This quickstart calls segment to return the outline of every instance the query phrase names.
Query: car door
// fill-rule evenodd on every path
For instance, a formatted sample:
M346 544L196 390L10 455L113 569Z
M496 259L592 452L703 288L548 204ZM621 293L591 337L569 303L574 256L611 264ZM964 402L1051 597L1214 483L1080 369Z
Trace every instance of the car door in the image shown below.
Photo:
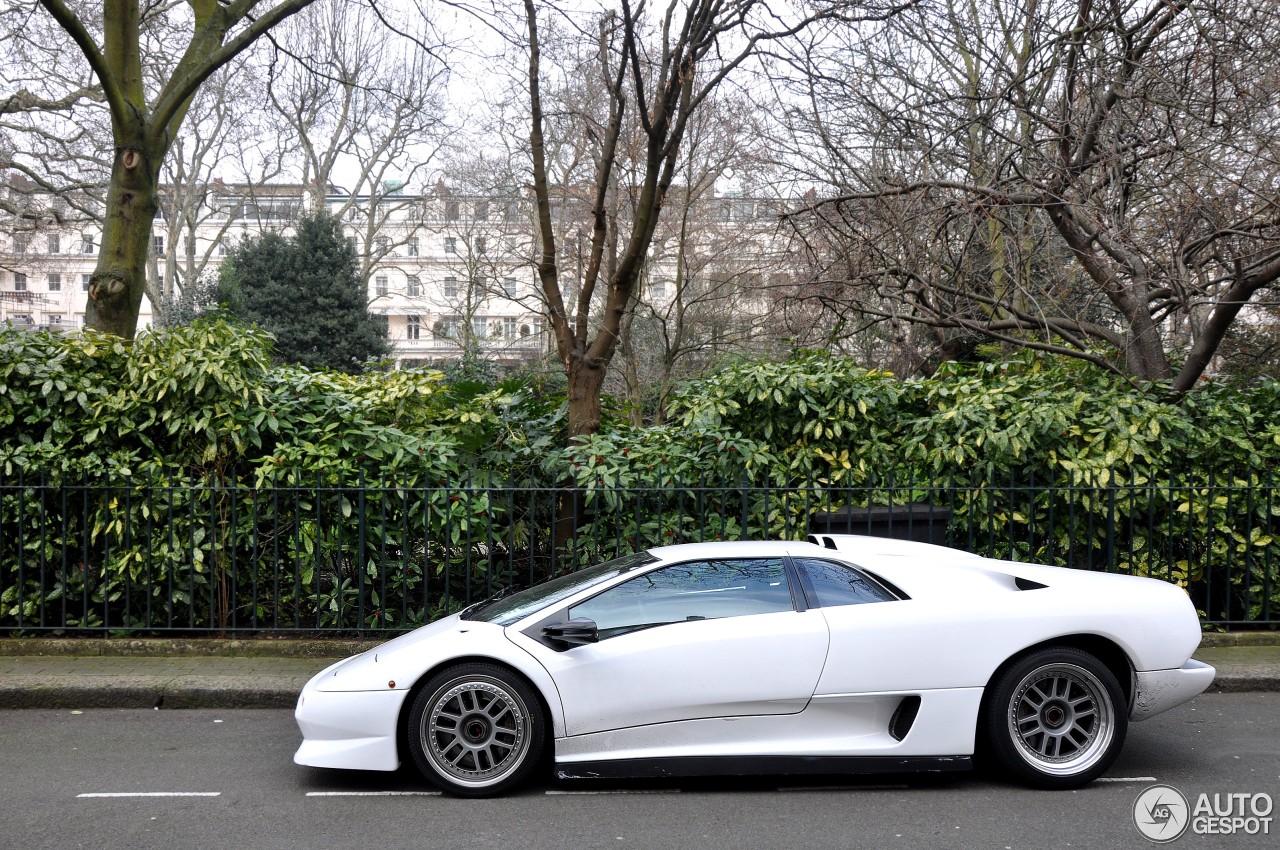
M826 655L829 635L825 621L816 611L797 610L783 558L697 560L667 565L628 580L559 613L568 618L587 618L597 622L599 642L559 650L533 640L522 644L539 658L555 681L561 697L568 736L653 724L704 718L796 713L802 710L814 692Z

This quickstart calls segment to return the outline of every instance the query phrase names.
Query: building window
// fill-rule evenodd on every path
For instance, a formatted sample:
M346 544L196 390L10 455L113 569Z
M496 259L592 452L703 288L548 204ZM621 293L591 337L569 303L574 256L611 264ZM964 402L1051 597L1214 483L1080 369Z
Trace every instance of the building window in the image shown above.
M407 241L407 255L410 257L417 257L419 254L419 238L415 236L416 237L410 237Z
M421 289L420 278L417 276L409 276L407 283L407 294L411 297L417 297L421 295Z
M47 316L47 323L51 326L61 328L63 321L63 316L60 314L51 314Z
M454 340L458 338L459 319L455 317L439 319L433 327L433 335L436 340Z
M516 279L512 277L503 277L503 294L508 298L515 298L517 293L517 286Z
M509 223L514 222L517 220L519 214L517 201L507 201L505 208L505 221Z
M460 205L458 201L454 200L450 200L445 202L445 217L447 221L457 221L460 217Z
M159 257L165 257L165 239L163 235L153 235L152 245L154 253Z
M482 255L486 253L487 247L487 241L485 237L481 236L477 236L474 240L475 249L477 254Z
M453 299L458 297L458 278L450 276L444 279L444 285L443 289L445 298Z
M471 324L474 337L478 339L485 339L488 335L488 324L487 319L480 317L473 317Z
M518 320L514 317L507 317L502 320L502 329L501 334L502 338L512 340L517 339L518 329Z
M60 292L62 289L62 284L61 275L58 273L51 273L47 275L48 292Z
M415 341L421 339L421 317L418 315L408 315L406 318L406 339Z
M376 250L379 256L385 256L389 251L389 241L388 237L382 236L375 237Z
M346 239L348 250L353 253L358 253L358 246L356 237L350 236Z
M14 285L15 291L27 291L27 276L23 273L14 273Z
M217 257L226 257L228 253L227 245L225 239L220 238L217 243L216 251Z
M12 234L12 242L14 253L20 255L25 254L28 246L28 238L26 234Z
M48 234L47 241L49 254L60 254L60 235L55 233L56 234Z
M649 287L651 296L657 298L666 298L666 281L662 280L652 280Z
M375 278L375 284L376 296L380 297L388 295L388 278L384 275L380 275Z
M444 242L444 251L448 254L457 254L457 242L456 237L445 237Z
M87 292L89 289L91 281L91 274L81 274L81 283L82 291Z
M95 253L95 245L91 234L83 234L82 239L82 244L81 253L87 255L91 255Z
M476 202L475 207L475 220L483 222L488 221L489 215L489 202L486 200Z

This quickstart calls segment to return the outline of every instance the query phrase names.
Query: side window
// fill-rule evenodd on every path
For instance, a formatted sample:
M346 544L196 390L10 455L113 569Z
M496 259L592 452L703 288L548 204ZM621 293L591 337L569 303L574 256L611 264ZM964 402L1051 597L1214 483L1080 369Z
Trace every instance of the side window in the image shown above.
M569 618L585 617L595 621L602 639L637 630L684 621L751 615L793 610L793 603L782 559L726 559L688 562L661 568L618 585L570 609Z
M810 558L798 558L795 563L804 580L806 593L817 607L827 607L889 601L894 601L895 597L888 591L853 567L842 563Z

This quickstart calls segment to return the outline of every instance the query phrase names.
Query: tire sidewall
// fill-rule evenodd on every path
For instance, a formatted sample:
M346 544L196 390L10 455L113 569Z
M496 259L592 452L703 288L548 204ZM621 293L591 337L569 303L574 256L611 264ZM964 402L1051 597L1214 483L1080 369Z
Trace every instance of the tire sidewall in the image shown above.
M535 690L517 673L502 666L480 663L464 663L444 669L434 675L417 691L405 721L406 742L415 766L423 777L446 793L456 796L480 798L500 795L521 784L541 762L546 740L546 723L541 701ZM432 712L435 699L447 683L468 680L492 682L507 690L522 703L527 724L528 746L520 762L499 780L483 785L474 785L456 780L439 772L426 749L428 745L423 739L421 731L424 717Z

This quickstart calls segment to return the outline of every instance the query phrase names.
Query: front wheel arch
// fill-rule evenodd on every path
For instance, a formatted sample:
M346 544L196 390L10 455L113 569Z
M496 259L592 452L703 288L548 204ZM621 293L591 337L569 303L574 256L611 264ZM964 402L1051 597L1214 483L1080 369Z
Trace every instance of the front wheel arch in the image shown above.
M396 736L397 756L402 766L414 764L407 737L407 721L419 693L429 681L442 671L454 666L469 664L487 664L502 668L510 674L523 680L537 698L544 717L548 719L547 733L548 737L544 755L554 753L554 730L556 721L547 697L539 686L520 670L509 663L489 656L477 655L468 655L447 659L422 672L409 689L398 713L396 723Z

